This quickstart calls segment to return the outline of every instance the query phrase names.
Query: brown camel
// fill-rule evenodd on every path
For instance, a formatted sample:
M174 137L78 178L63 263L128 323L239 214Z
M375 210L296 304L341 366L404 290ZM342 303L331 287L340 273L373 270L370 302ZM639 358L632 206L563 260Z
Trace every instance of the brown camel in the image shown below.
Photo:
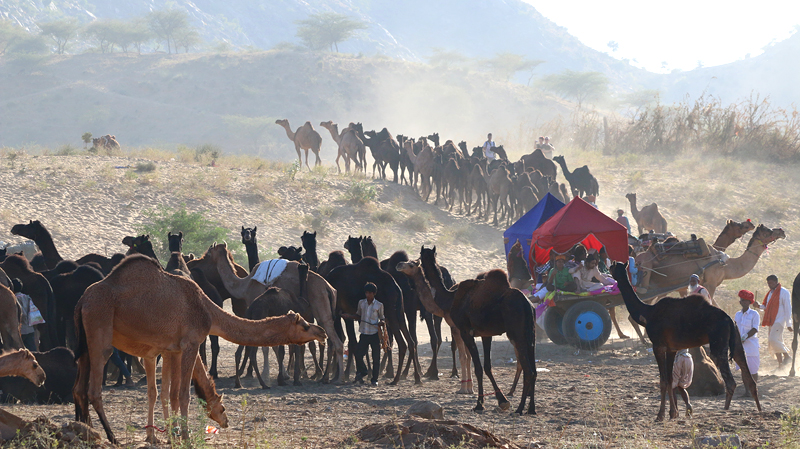
M4 285L0 284L0 338L2 338L2 350L7 351L24 348L20 331L20 326L17 303L15 295L9 288Z
M422 199L427 202L432 191L432 185L431 181L435 164L433 151L424 138L421 138L422 148L418 154L414 154L414 145L407 141L403 148L414 165L415 172L415 176L419 175L421 184L419 194ZM414 180L412 185L416 185L416 180Z
M315 166L321 165L321 160L319 155L322 139L318 132L314 129L312 124L308 121L294 132L291 131L290 125L288 119L279 119L275 123L285 128L287 136L294 143L299 162L302 166L301 149L305 151L305 165L310 169L308 162L308 149L312 150L316 157Z
M350 162L352 159L355 164L356 171L363 169L362 162L359 158L366 150L363 142L358 136L356 131L348 126L339 133L338 129L338 125L330 121L326 122L321 122L320 126L329 130L333 139L338 144L338 149L336 161L338 171L341 172L338 159L343 158L345 162L346 172L350 173Z
M39 364L33 354L28 349L20 349L0 355L0 377L15 376L26 378L36 386L42 386L46 378L45 372Z
M500 166L491 173L486 178L487 187L489 195L490 206L494 211L494 219L493 224L498 226L497 212L498 214L498 206L502 211L502 215L501 219L506 219L510 223L512 217L512 213L509 202L509 193L512 186L512 182L509 176L509 173L505 166Z
M449 290L444 287L441 272L436 263L436 248L430 249L422 247L420 260L425 276L435 291L438 304L448 313L459 332L466 348L470 353L478 382L478 400L474 411L479 412L484 411L483 376L484 369L491 383L500 407L504 410L511 405L495 381L491 368L491 337L505 333L515 349L518 361L523 366L523 392L516 413L522 414L529 395L531 400L527 413L535 414L534 392L536 376L535 357L535 326L532 305L519 290L510 287L506 273L496 269L485 273L484 278L463 281L457 285L455 290ZM481 366L475 337L481 337L483 343L484 367ZM447 302L451 306L446 309Z
M468 178L466 182L465 195L467 203L467 215L478 211L478 219L484 218L484 213L488 213L488 189L485 174L482 166L478 163L474 163L471 170ZM474 209L470 211L474 191L476 200Z
M640 210L637 209L637 202L636 193L630 193L625 196L629 200L631 207L631 213L636 221L639 229L639 235L643 234L652 230L658 233L667 233L667 222L658 210L658 205L654 203L644 207Z
M338 382L341 374L344 370L343 353L343 344L335 330L333 316L336 309L336 292L325 279L318 274L309 271L303 297L309 302L314 319L326 330L331 341L330 347L329 358L334 357L337 365L336 376L331 382ZM251 278L258 268L254 268L253 273L244 277L237 277L226 243L211 246L204 256L215 264L217 275L233 298L237 298L245 302L248 308L263 293L267 287ZM288 261L285 270L271 285L291 292L296 296L300 296L299 262ZM330 374L331 366L330 359L322 381L328 383ZM268 346L266 345L250 345L254 346Z
M209 334L216 335L238 344L261 346L271 346L285 344L303 344L312 340L324 341L326 335L323 329L307 322L294 312L282 317L255 321L242 319L228 313L212 302L192 280L166 273L152 258L136 255L125 259L102 281L94 284L87 289L75 310L75 321L79 336L79 344L76 356L78 363L78 375L73 391L76 408L76 420L91 425L89 403L94 407L110 441L117 444L103 408L101 393L102 369L112 351L112 344L123 352L147 359L147 378L154 381L148 385L149 411L148 426L153 426L152 417L157 393L155 389L155 357L160 354L176 364L170 367L179 380L168 379L176 387L182 419L182 435L188 437L187 424L190 380L196 367L199 346ZM148 441L154 441L152 427L148 427Z
M51 285L43 275L34 271L33 268L24 256L14 254L9 256L0 264L0 268L11 278L18 278L22 283L22 292L30 296L36 306L40 311L46 322L35 326L40 333L40 350L45 351L66 343L59 341L57 332L56 305Z
M649 338L653 345L653 351L659 367L661 396L661 403L656 421L663 421L665 413L665 401L668 393L670 405L670 419L678 416L675 394L672 385L675 354L679 350L710 344L712 358L719 369L726 384L726 394L725 409L729 408L735 387L735 382L728 364L728 358L735 360L742 370L742 378L745 386L755 400L757 409L761 411L756 384L749 370L739 334L733 321L724 311L707 303L703 297L695 294L685 298L665 298L654 305L645 304L638 297L629 282L626 264L617 263L612 270L630 315L641 325L645 327Z
M749 219L741 223L728 220L725 227L712 246L719 251L724 251L738 239L742 237L747 233L755 229L755 226Z

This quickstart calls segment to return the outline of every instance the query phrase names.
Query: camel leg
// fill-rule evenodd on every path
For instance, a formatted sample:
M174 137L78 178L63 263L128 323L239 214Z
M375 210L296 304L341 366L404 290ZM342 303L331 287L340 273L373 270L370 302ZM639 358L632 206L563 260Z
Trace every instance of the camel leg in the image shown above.
M495 395L502 410L506 410L510 407L510 403L498 385L493 375L491 363L491 349L492 337L482 337L482 341L484 350L484 370L494 389Z
M439 347L441 346L441 328L440 330L441 318L439 321L439 328L437 331L435 320L433 315L426 311L424 311L424 318L427 326L431 341L432 358L430 366L423 376L432 380L439 380L438 371L438 364L437 359Z
M639 338L642 344L646 345L647 343L642 333L638 324L634 320L630 315L628 318L630 323L631 323Z
M207 365L206 342L206 340L204 340L200 345L199 354L205 366L206 365Z
M295 147L298 157L298 164L301 169L303 163L302 159L301 150L298 144L295 141Z
M793 314L793 330L792 351L793 349L792 365L789 373L789 377L795 377L795 367L796 353L798 345L798 334L800 331L800 323L798 323L798 319L800 316Z
M417 318L416 310L406 313L407 325L410 335L414 336L414 340L416 340L417 333L416 330L416 316ZM404 381L406 379L412 362L412 358L410 356L403 370L401 377ZM430 338L433 340L433 336Z
M354 361L357 347L357 338L355 332L353 320L345 320L345 330L347 335L349 355L344 373L344 380L348 381L350 377L350 372L354 365ZM341 329L341 323L338 324L338 329ZM334 324L336 324L335 320Z
M324 345L320 342L320 349L321 351L319 359L317 358L316 343L313 341L309 343L309 351L311 355L315 370L314 374L311 378L311 380L318 380L322 375L322 365L324 350Z
M287 386L286 380L288 379L288 375L285 370L283 361L285 356L285 346L281 345L273 348L278 362L279 372L277 380L277 384L280 386Z
M88 347L89 370L88 375L88 400L95 410L98 416L110 442L116 445L118 444L104 410L102 399L102 383L103 367L113 352L112 344L113 332L113 316L109 316L104 310L102 315L96 311L93 316L90 311L83 310L81 314L85 313L87 317L82 317L81 321L87 320L91 323L96 324L93 328L84 328L86 341L91 343Z
M458 365L456 362L457 358L457 344L454 337L450 342L450 346L452 361L452 366L450 378L459 378Z
M91 417L89 412L88 391L88 387L89 371L90 367L89 358L87 353L83 353L77 360L77 374L75 383L73 387L73 398L75 405L75 420L91 426Z
M626 335L622 332L618 322L616 318L616 314L615 311L616 307L611 307L607 309L608 311L613 324L618 334L619 338L624 339L629 339L630 337Z
M211 365L209 371L209 375L214 379L218 379L217 362L220 349L219 342L219 337L211 335L209 337L211 348Z
M320 156L319 154L320 150L318 149L312 149L313 153L314 151L315 159L315 167L318 166L322 165Z
M304 149L305 155L305 164L307 168L311 171L311 169L308 163L308 149Z
M337 155L335 162L337 166L337 172L340 173L341 173L341 169L339 163L339 159L342 157L341 150Z
M512 384L512 386L508 393L509 397L513 396L517 387L520 376L522 373L522 366L519 362L519 355L516 351L516 347L515 350L515 354L517 355L517 359L518 361L516 366L516 370L514 380Z
M241 360L241 358L243 351L248 351L246 354L249 354L249 350L248 348L242 345L239 345L235 353L235 383L234 388L242 388L240 378L248 362L248 358L246 355L244 361Z
M302 383L300 381L300 376L304 369L304 353L305 345L291 345L290 348L295 354L294 367L295 373L294 371L293 384L295 386L302 386Z
M419 362L417 348L417 339L416 332L411 333L401 312L398 317L398 321L400 326L400 330L407 343L409 352L409 357L413 360L415 384L420 385L422 384L421 377L422 371ZM402 348L400 339L398 337L398 348ZM402 361L402 354L398 366L398 371ZM416 310L414 313L414 322L416 319ZM416 321L413 325L416 326Z
M255 360L257 357L257 347L248 347L247 350L248 351L246 357L253 359L253 364L255 373L260 385L262 389L270 389L270 388L263 379L257 365L257 360ZM267 380L269 377L267 374Z
M180 386L179 391L179 398L181 418L181 435L184 440L188 440L189 436L188 429L188 410L190 395L191 378L193 373L195 364L197 357L199 345L192 346L188 345L182 351L180 359L180 377L177 383Z
M478 396L477 403L473 411L481 413L484 411L483 376L483 370L481 365L476 343L473 336L467 332L459 330L461 333L461 337L467 350L468 350L472 358L473 366L477 380L478 386Z
M177 395L176 385L173 384L173 378L179 378L178 373L173 371L178 369L179 357L177 354L165 354L162 359L161 390L161 402L163 417L166 423L170 424L170 414L169 407L171 403L173 407L177 405L177 397L173 397L173 392ZM149 389L150 382L147 384Z
M671 382L671 373L669 373L669 380L666 368L666 360L667 356L665 348L654 348L654 353L659 369L660 385L661 401L659 411L657 415L656 422L660 422L664 420L666 395L668 386L667 381Z

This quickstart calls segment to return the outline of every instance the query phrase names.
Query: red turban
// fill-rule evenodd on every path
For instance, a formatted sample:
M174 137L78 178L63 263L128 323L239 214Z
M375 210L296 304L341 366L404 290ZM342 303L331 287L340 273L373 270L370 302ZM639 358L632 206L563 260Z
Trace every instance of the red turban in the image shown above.
M753 304L755 303L755 297L753 293L747 290L740 290L738 293L739 298L746 300Z

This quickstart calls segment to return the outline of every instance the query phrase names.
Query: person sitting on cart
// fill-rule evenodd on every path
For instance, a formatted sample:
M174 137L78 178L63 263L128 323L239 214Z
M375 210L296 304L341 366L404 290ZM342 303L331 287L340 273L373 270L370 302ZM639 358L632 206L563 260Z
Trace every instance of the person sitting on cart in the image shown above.
M570 274L574 277L580 292L591 292L601 289L605 286L615 284L614 279L599 272L597 265L597 256L591 253L586 259L583 265L573 268L569 270ZM595 283L595 278L598 282Z
M583 262L586 258L588 254L587 250L585 246L579 243L574 246L570 251L571 256L572 254L572 259L567 261L564 265L569 269L573 269L573 268L581 266Z
M555 267L551 269L546 282L542 288L534 295L539 301L543 301L548 293L555 291L577 292L577 285L565 264L566 260L566 254L557 254L554 261Z
M608 267L610 264L607 252L604 245L597 253L598 263L598 270L603 274L610 275L610 271Z

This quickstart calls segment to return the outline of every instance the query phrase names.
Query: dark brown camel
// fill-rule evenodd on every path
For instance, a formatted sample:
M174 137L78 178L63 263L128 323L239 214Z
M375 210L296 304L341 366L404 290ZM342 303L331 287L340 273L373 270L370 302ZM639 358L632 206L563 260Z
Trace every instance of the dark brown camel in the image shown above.
M373 165L373 176L374 178L376 166L379 170L379 175L382 179L386 180L386 167L387 165L393 170L394 174L393 182L398 183L398 172L400 160L400 147L396 140L385 127L380 132L370 131L365 132L363 137L360 136L367 147L369 147L375 161Z
M400 160L399 164L400 172L400 180L401 186L405 181L405 171L408 170L408 180L407 185L411 186L414 178L414 165L407 151L404 151L405 143L409 139L402 135L397 135L396 138L401 151L400 152ZM413 145L413 139L409 142Z
M464 343L471 356L478 382L478 396L477 405L473 410L480 412L484 410L483 373L484 369L492 384L496 397L501 408L506 409L511 405L495 381L491 368L491 337L505 333L514 347L519 363L523 369L523 389L521 400L516 413L523 414L527 397L531 400L527 413L535 414L534 392L536 376L535 357L535 328L532 305L519 290L510 287L506 273L501 270L489 270L482 280L467 280L457 284L455 290L447 290L442 281L442 275L436 264L436 248L431 249L422 247L420 259L423 271L432 288L436 291L435 300L450 318L457 328ZM482 369L475 339L476 336L482 338L484 353L484 366Z
M309 269L314 272L318 272L319 268L319 260L317 254L317 244L316 240L317 232L309 233L311 232L304 231L301 237L302 245L305 251L302 258L309 266Z
M400 379L405 354L407 349L416 369L414 375L416 383L421 383L421 369L418 361L415 335L411 335L405 318L402 292L392 276L381 268L376 258L366 257L357 263L336 268L328 274L327 281L337 290L337 311L356 315L358 303L364 296L363 291L364 285L368 282L374 283L378 289L376 299L384 305L385 314L388 332L392 335L397 343L399 355L398 368L391 385L395 385ZM353 320L345 320L350 355L355 353L357 341ZM341 320L336 319L334 323L338 335L343 335ZM349 356L345 373L347 378L354 359ZM391 374L391 357L386 375Z
M361 238L361 245L362 253L363 257L373 257L378 259L378 255L377 248L371 236L365 236Z
M363 257L363 251L361 243L363 240L363 236L356 237L348 236L348 238L345 242L343 246L349 251L351 258L351 263L355 264L361 261Z
M343 251L338 250L330 253L327 260L323 261L320 265L318 273L324 278L326 279L330 272L337 267L347 265L347 261L344 255Z
M732 220L728 220L725 227L712 246L720 251L724 251L738 239L742 237L747 233L754 230L756 227L749 219L743 222L735 222Z
M599 196L599 187L596 178L591 174L589 169L586 165L577 168L571 173L568 169L564 157L565 156L556 156L552 159L559 164L565 177L569 183L572 193L581 197L588 195Z
M726 384L726 394L725 409L729 408L736 384L728 364L728 358L733 359L741 367L744 385L754 398L757 408L761 411L756 384L749 370L739 334L732 319L722 310L709 304L704 298L698 295L691 295L685 298L666 297L653 305L644 304L637 296L630 284L627 273L627 264L616 263L612 268L613 276L617 283L631 317L640 325L646 328L648 337L652 342L654 355L658 364L660 377L661 403L656 421L663 421L665 413L666 396L669 395L670 409L670 419L678 416L675 393L671 387L673 378L673 368L676 351L709 344L712 358L719 369Z
M80 298L89 286L104 279L103 273L88 265L83 265L70 272L60 274L52 278L50 282L53 292L56 305L56 330L59 341L65 341L67 347L74 350L78 345L75 339L74 316L74 310Z
M249 269L252 273L253 268L260 262L257 243L257 226L252 228L246 228L242 225L241 232L242 242L245 246L248 258Z
M40 333L40 351L45 351L58 346L62 346L66 343L59 340L57 329L56 304L51 286L45 277L40 273L35 272L27 259L23 256L15 254L9 256L1 263L0 267L10 279L18 278L22 284L22 292L30 296L44 318L46 322L36 326Z
M557 174L556 166L554 162L546 158L540 149L537 149L532 153L522 156L520 160L522 161L525 168L531 167L538 171L545 176L549 176L555 181Z
M789 375L791 377L795 377L795 367L796 353L798 345L798 333L800 333L800 275L799 273L793 281L792 296L791 302L792 306L793 334L792 345L793 354L792 363Z
M129 236L123 237L122 243L129 247L129 249L126 253L127 256L135 254L141 254L154 259L160 264L160 261L154 251L149 235L141 235L136 237Z

